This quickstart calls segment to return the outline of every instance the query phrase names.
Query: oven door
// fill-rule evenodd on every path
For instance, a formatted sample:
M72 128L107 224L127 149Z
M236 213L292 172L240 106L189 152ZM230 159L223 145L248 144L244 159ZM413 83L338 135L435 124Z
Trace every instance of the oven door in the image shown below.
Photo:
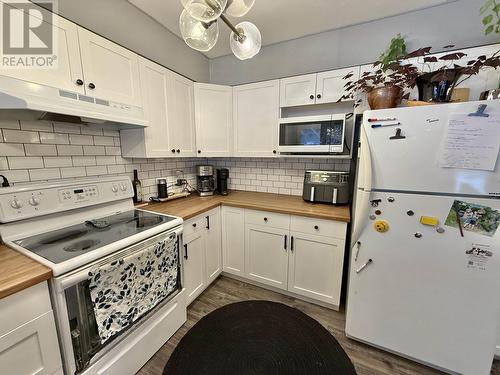
M51 286L61 349L66 373L71 374L80 373L90 366L111 349L126 336L128 331L136 324L148 318L182 290L182 268L179 258L180 238L183 228L177 228L157 235L91 264L52 280ZM175 254L169 266L163 269L158 279L162 278L161 274L170 277L175 274L174 284L162 298L140 313L131 324L124 325L120 331L116 332L104 341L97 317L97 308L92 297L93 278L89 275L89 271L106 267L128 259L134 259L135 255L141 254L142 258L151 254L158 256L160 251L169 251L169 245L171 250ZM170 247L170 241L174 241ZM114 313L110 310L110 315Z
M279 129L279 146L278 148L281 153L315 153L313 154L330 153L331 114L324 116L314 116L290 118L285 118L280 120Z

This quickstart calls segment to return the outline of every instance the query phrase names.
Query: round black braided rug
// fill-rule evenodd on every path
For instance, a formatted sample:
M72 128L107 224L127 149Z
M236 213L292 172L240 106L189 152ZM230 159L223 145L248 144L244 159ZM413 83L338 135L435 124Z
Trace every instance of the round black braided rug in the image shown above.
M335 338L318 322L300 311L283 304L265 301L246 301L228 305L214 311L203 318L183 337L171 356L164 370L163 375L216 375L220 374L235 375L264 375L268 374L285 375L356 375L354 366Z

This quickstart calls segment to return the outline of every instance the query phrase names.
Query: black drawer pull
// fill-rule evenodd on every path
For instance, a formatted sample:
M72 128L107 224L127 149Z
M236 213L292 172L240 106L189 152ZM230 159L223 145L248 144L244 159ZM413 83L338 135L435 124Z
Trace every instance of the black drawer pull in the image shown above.
M287 250L287 235L285 235L284 238L284 249Z
M290 249L293 253L294 247L294 238L295 237L291 236L291 245Z
M317 225L315 225L314 228L315 230L319 230L319 226Z
M210 230L210 216L206 216L207 224L206 229L209 230Z
M187 261L188 257L188 245L186 244L184 244L184 247L185 253L184 257Z

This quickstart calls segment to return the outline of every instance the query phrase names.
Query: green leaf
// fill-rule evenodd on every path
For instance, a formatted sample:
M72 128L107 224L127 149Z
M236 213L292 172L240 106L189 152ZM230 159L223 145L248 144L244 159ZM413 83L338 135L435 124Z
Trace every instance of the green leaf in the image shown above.
M493 33L494 27L493 25L489 25L485 30L485 35L487 35L491 33L492 31Z
M489 10L491 8L495 5L496 5L495 0L487 0L480 9L480 13L482 14Z
M496 13L500 11L500 4L496 4L493 8L493 11L496 12Z
M491 14L487 16L482 19L483 26L484 25L486 25L490 23L493 19L493 15Z

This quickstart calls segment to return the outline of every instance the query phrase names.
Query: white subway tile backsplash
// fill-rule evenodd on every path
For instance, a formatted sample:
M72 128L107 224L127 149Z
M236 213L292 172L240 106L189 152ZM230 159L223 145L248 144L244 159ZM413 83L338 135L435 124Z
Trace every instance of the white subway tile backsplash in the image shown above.
M106 155L117 155L115 156L121 155L121 148L119 147L113 146L111 147L106 147L105 150Z
M106 154L104 146L83 146L83 151L85 155L104 155Z
M20 122L17 120L1 120L0 123L0 128L5 129L20 129Z
M47 168L54 167L69 167L73 165L71 156L65 157L60 156L54 157L48 156L50 157L45 157L43 158L45 167Z
M83 155L83 150L82 146L76 145L57 145L57 149L58 155L68 156L75 155Z
M0 155L5 156L24 156L25 154L24 148L23 144L0 143Z
M74 156L72 157L73 165L76 166L89 166L96 165L96 157L94 156Z
M53 132L53 125L51 122L45 121L22 121L20 125L22 130L39 131L49 132Z
M3 129L2 131L4 142L17 143L40 143L39 135L38 132L26 131L7 129Z
M0 170L8 169L9 168L7 160L7 157L3 156L1 156L0 159Z
M93 137L89 135L71 134L69 136L69 142L70 144L83 145L93 145Z
M41 143L52 144L69 144L69 141L68 134L58 133L50 133L40 132L40 137Z
M96 156L96 164L99 165L109 165L116 164L116 160L114 156Z
M67 123L61 123L55 122L54 124L53 122L54 130L57 133L78 134L81 134L80 125Z
M107 167L108 173L113 174L121 174L125 173L125 165L108 165Z
M42 157L26 157L22 156L24 157L8 157L8 162L10 170L11 169L25 169L44 168L43 160Z
M26 144L25 147L25 151L27 156L53 156L57 155L56 145L40 144Z
M104 136L94 136L94 143L95 145L110 146L114 146L114 140L112 137Z
M103 129L101 128L90 125L82 125L81 128L81 134L92 135L103 135Z
M25 182L30 181L28 171L26 170L18 170L8 169L10 170L6 170L0 171L0 174L4 175L9 181L10 183L14 183Z
M103 128L103 132L104 136L120 137L120 134L118 130L114 130Z
M70 167L66 168L61 168L61 177L64 178L69 178L82 177L87 176L85 167Z
M59 168L46 168L42 169L37 169L29 170L30 180L33 181L47 180L56 179L60 179L61 177Z
M90 166L85 168L87 169L86 170L87 176L106 175L108 172L106 166Z

